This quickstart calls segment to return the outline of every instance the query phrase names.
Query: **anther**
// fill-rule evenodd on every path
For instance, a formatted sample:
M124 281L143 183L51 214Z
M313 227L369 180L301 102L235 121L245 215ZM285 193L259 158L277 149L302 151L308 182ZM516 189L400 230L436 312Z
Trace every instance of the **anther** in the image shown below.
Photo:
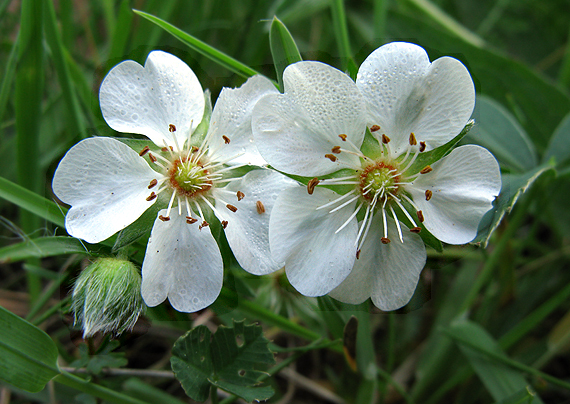
M341 152L341 148L340 146L336 146L332 148L331 151L336 154L340 154Z
M243 192L239 191L237 191L237 197L238 201L241 201L245 196L245 194Z
M419 227L413 227L415 228L411 228L410 231L411 232L417 234L421 232L421 228Z
M150 189L157 185L158 182L157 179L153 179L152 181L151 179L149 186L148 184L148 189Z
M361 251L361 249L358 249L356 253L356 259L359 259Z
M421 152L425 151L426 147L426 143L422 141L423 142L420 142L419 152Z
M173 133L174 132L176 131L176 126L173 124L169 124L169 132Z
M381 240L382 243L384 244L388 244L392 241L390 239L386 237L382 237Z
M229 144L230 142L230 138L225 135L222 136L222 137L224 141L225 144Z
M221 222L222 227L224 228L222 229L226 229L226 228L228 224L228 221L225 220Z
M204 220L199 226L199 230L200 230L204 227L210 226L209 225L209 223L208 222Z
M332 154L325 154L325 157L329 159L333 162L336 162L337 158L337 157Z
M384 134L382 136L382 141L384 144L388 144L390 142L390 138Z
M370 131L373 132L375 132L379 130L380 130L380 126L378 125L373 125L370 127Z
M186 216L186 222L189 224L193 224L197 222L198 220L189 216Z
M426 174L432 171L433 169L429 165L427 166L420 171L420 174Z
M149 152L150 149L149 146L145 146L141 151L139 154L141 157L145 155L145 154Z
M256 206L257 212L258 214L262 214L265 213L265 208L262 202L258 200L257 202L256 200Z
M159 215L159 217L158 217L160 220L165 222L170 220L170 217L169 216L165 216Z
M409 139L409 143L412 147L413 146L417 145L417 141L415 136L413 132L411 133L410 134Z
M308 194L312 195L316 186L317 185L318 185L320 181L319 181L317 177L314 177L316 178L311 179L307 185L307 188Z
M163 152L168 152L170 149L170 151L174 151L173 147L171 146L167 147L162 147L161 150Z
M345 134L339 134L338 137L339 135L339 139L340 137L342 141L346 141L347 139L347 135Z
M423 211L419 210L415 213L417 213L418 218L420 222L423 222L424 221L424 217L422 212Z
M147 201L151 201L157 197L157 193L156 195L155 192L151 192L151 193L146 199Z
M153 155L151 153L147 154L149 155L149 160L150 158L151 162L155 163L157 160L157 158Z
M192 150L193 153L197 152L199 149L197 146L192 146L191 150Z
M237 207L234 206L230 204L227 204L226 207L231 211L235 213L238 210Z
M426 190L425 193L425 197L426 201L429 201L432 197L433 194L431 190Z

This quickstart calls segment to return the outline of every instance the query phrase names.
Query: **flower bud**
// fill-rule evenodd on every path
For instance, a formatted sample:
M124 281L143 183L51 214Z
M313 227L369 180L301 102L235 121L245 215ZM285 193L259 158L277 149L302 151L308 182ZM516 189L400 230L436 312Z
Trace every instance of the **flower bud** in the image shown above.
M86 338L92 336L97 332L118 334L132 329L144 307L141 295L141 276L134 264L126 260L111 258L101 258L90 265L79 275L73 288L71 309L74 314L75 325L82 326L84 333L82 337Z

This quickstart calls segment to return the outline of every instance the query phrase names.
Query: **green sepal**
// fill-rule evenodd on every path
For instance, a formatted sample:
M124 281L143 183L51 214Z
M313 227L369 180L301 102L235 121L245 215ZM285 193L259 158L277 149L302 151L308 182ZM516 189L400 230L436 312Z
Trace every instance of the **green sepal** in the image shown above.
M269 35L270 47L273 60L277 75L279 87L282 93L284 91L283 82L283 73L286 67L291 64L297 62L302 61L302 59L297 46L289 31L283 23L276 17L274 17L271 26Z
M271 397L274 393L272 388L268 386L258 386L259 380L265 373L256 369L253 365L271 364L275 362L273 354L268 347L268 340L263 336L262 327L255 325L246 326L243 321L234 323L232 329L221 325L213 335L206 326L199 326L190 331L176 341L172 350L171 365L176 377L181 383L187 395L196 401L204 401L208 398L211 384L240 397L249 402L256 400L265 400Z

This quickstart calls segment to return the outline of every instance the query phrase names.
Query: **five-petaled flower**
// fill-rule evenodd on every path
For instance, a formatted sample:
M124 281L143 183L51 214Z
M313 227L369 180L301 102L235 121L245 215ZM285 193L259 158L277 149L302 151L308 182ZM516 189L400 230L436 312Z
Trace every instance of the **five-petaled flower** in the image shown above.
M303 295L316 296L327 294L346 303L361 303L370 297L375 305L384 310L393 310L403 306L411 299L426 260L425 246L419 234L423 226L441 241L452 244L465 244L476 236L479 222L499 192L501 183L498 162L485 148L472 145L458 147L441 160L418 168L419 156L453 139L467 124L474 107L475 95L473 83L465 66L455 58L443 57L431 63L422 47L406 43L391 43L376 50L362 63L355 83L343 72L318 62L301 62L288 66L284 73L285 94L269 94L258 100L253 113L254 138L262 156L275 168L286 173L312 178L306 188L300 186L283 192L277 199L271 216L269 234L271 251L275 260L284 262L290 283Z
M268 248L268 221L277 193L291 181L280 174L268 169L254 169L243 176L233 175L240 166L266 164L252 143L251 112L256 101L265 94L278 92L270 81L262 77L253 77L238 89L223 89L212 112L207 133L202 139L196 130L204 115L205 103L203 90L193 71L179 59L165 52L155 51L150 53L144 67L133 61L122 62L111 70L101 85L100 100L103 116L110 127L118 131L146 135L161 151L153 151L147 146L137 152L118 140L105 137L88 138L75 145L63 158L54 174L53 189L58 198L72 206L65 219L68 233L93 244L106 239L134 222L157 201L164 205L154 223L142 267L142 295L146 305L155 306L168 299L176 310L191 312L205 308L216 299L222 286L223 274L222 256L207 221L211 210L219 220L236 258L243 268L255 274L265 274L280 268L283 264L272 260Z

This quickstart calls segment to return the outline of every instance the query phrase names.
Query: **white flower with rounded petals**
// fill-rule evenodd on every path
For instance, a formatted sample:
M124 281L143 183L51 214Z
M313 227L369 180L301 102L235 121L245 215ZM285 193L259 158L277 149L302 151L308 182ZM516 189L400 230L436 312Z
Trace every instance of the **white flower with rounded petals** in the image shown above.
M156 306L167 298L178 311L193 312L206 307L216 299L221 289L223 277L223 262L218 246L209 228L207 211L213 211L225 230L228 241L240 265L252 273L263 274L279 269L283 265L269 256L268 228L269 216L278 192L292 181L268 169L253 170L242 177L233 175L234 170L245 165L265 164L252 142L251 112L256 101L263 95L278 92L270 81L260 76L251 78L240 89L223 89L211 115L208 131L202 141L196 141L192 136L204 113L205 103L203 91L193 71L179 59L165 52L155 51L150 53L144 67L133 61L122 62L111 70L102 83L100 93L101 108L106 122L117 131L146 135L161 151L151 151L147 145L138 153L123 143L111 138L89 138L78 143L64 156L54 175L53 190L61 200L72 205L66 217L66 228L70 234L91 243L102 241L131 224L157 201L164 204L153 226L142 268L142 295L147 305Z
M301 187L283 192L276 202L270 221L270 248L275 259L285 261L285 268L292 285L303 294L311 296L329 295L344 302L358 304L370 297L375 305L384 310L394 310L406 304L412 296L426 260L425 247L419 235L420 223L437 238L451 244L466 244L476 236L478 224L500 190L501 181L498 163L486 149L472 145L459 147L437 162L418 169L416 159L422 153L443 145L455 137L468 122L475 100L473 83L467 69L456 59L444 57L431 63L422 47L406 43L391 43L376 50L362 64L355 84L348 76L329 66L314 62L299 62L288 67L284 73L285 93L265 95L255 106L253 121L254 136L262 156L274 167L286 173L311 177L306 190ZM365 139L366 127L372 134Z

